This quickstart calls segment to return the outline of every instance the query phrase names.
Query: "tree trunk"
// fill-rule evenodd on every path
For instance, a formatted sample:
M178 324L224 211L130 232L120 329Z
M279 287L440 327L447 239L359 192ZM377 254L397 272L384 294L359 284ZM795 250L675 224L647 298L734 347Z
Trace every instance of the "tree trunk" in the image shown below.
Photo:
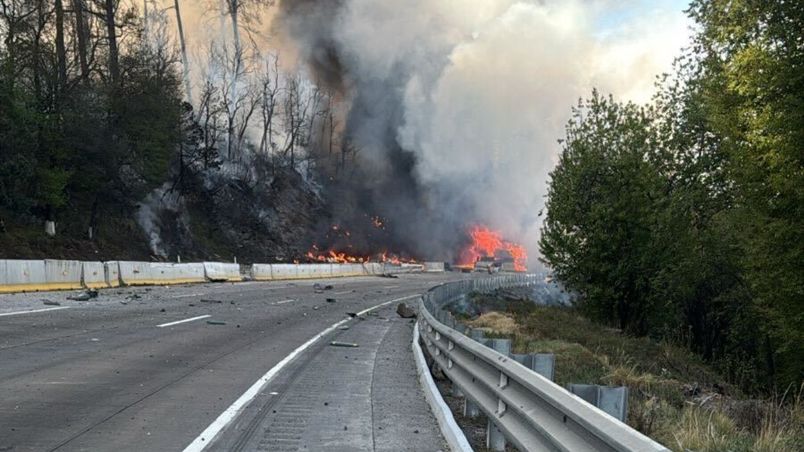
M189 64L186 47L185 37L183 29L183 25L180 11L179 0L174 0L174 5L176 16L183 66L183 76L185 87L185 91L186 98L189 103L192 103L192 99L191 82L189 72Z
M89 69L87 57L87 25L84 16L84 11L83 0L73 0L73 7L76 18L76 31L78 43L78 50L81 72L81 76L83 83L88 84L89 78Z
M105 5L105 13L107 29L107 34L109 49L109 71L112 82L115 86L118 84L120 75L119 68L119 63L115 17L115 0L106 0Z
M66 91L67 77L67 72L66 53L64 35L64 12L62 0L55 0L56 30L55 40L58 71L58 79L59 95L61 96Z

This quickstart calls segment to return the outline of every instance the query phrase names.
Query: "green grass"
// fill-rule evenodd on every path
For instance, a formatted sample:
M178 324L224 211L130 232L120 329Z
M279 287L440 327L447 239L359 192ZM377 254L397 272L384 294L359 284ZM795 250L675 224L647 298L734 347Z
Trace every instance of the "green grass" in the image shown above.
M800 402L800 393L789 394L785 400L752 399L729 383L711 367L689 351L671 344L654 342L647 338L632 337L585 319L572 308L543 307L527 302L506 300L485 295L474 295L473 300L484 312L497 311L514 319L517 325L512 331L509 321L507 331L495 331L492 324L485 328L489 336L512 338L514 353L550 352L556 355L555 382L563 386L572 383L599 384L630 387L628 424L672 449L680 451L775 451L804 450L804 410ZM477 326L477 319L465 319Z

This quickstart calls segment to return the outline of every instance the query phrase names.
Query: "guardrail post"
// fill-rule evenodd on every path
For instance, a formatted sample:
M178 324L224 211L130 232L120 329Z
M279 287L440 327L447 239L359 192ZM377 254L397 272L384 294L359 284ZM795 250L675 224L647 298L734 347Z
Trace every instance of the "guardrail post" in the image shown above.
M467 398L466 397L464 401L463 414L465 417L472 418L478 417L480 414L480 409L477 404L476 404Z
M511 353L510 357L527 368L533 370L549 380L553 381L554 377L554 354L550 353L522 354L517 354Z
M486 445L490 450L497 451L504 451L506 446L506 439L490 417L487 424L487 438ZM488 346L506 357L510 355L512 341L509 339L487 339L486 344ZM508 384L508 376L504 373L500 371L499 388L505 388ZM496 416L500 416L504 414L507 407L502 400L498 400L498 408Z
M505 451L506 447L506 440L502 432L498 428L494 422L490 418L487 424L487 428L486 447L493 451Z

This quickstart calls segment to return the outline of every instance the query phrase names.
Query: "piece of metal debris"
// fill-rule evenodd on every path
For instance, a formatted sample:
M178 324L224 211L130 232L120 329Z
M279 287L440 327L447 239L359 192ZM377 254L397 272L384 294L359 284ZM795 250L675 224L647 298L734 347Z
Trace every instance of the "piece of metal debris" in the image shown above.
M359 345L355 343L342 342L338 341L332 341L331 343L330 341L330 346L341 347L350 347L354 348L359 347Z
M226 322L213 320L209 320L205 323L212 325L226 325Z

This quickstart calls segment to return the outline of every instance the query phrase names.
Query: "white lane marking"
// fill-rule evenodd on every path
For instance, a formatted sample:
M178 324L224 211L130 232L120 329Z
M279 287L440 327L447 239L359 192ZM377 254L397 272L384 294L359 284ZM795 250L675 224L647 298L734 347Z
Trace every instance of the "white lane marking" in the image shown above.
M211 315L203 315L195 317L194 317L177 321L157 325L157 327L161 328L189 322L202 319L211 317Z
M57 310L68 309L69 305L64 307L58 307L38 309L33 310L19 311L7 313L0 313L0 317L7 316L19 315L23 314L34 313L44 312Z
M382 286L386 289L391 289L401 287L398 285L394 285L390 286Z
M296 300L294 299L288 299L286 300L278 301L272 304L275 305L279 305L288 303L293 302Z
M207 295L204 293L190 293L192 294L175 295L177 296L167 297L170 298L181 298L190 297Z
M340 295L352 293L354 292L351 290L348 291L336 292L335 291L334 295Z
M257 397L274 377L295 358L323 337L351 320L347 318L334 324L317 334L293 351L279 362L259 379L242 395L217 418L191 443L185 448L183 452L201 452L228 426L253 399ZM362 315L386 305L412 298L417 298L422 295L417 294L390 300L379 304L359 312L358 315Z

